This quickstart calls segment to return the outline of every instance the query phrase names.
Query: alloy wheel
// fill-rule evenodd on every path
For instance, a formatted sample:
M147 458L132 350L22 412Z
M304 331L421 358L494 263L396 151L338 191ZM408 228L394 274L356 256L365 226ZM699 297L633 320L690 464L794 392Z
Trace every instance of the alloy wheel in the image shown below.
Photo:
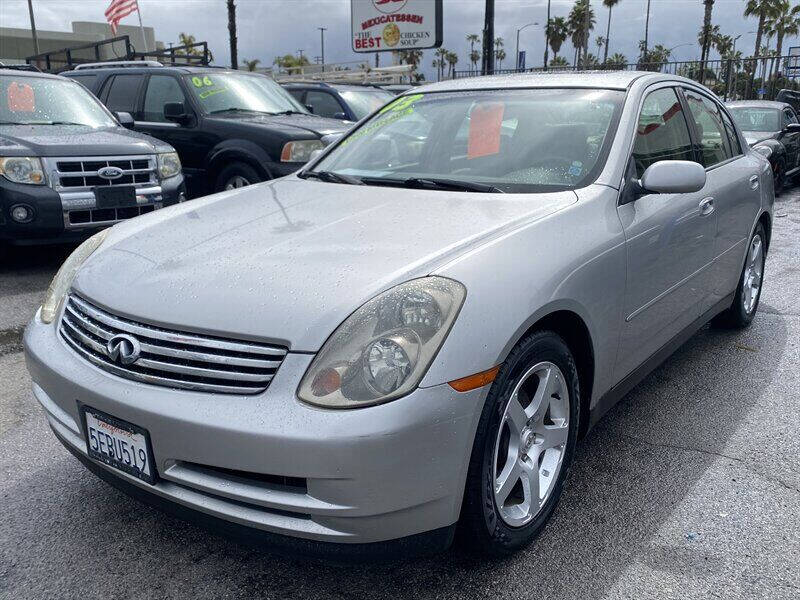
M235 175L228 180L224 188L226 191L229 190L241 188L250 185L250 182L244 177L240 175Z
M556 485L564 458L569 431L570 399L566 380L559 367L550 362L540 362L526 371L516 384L505 408L496 439L493 463L493 488L495 504L503 521L511 527L522 527L536 517Z
M764 263L763 246L760 235L755 235L752 240L748 252L747 261L743 277L742 302L745 313L749 315L754 309L758 299L760 292L763 274Z

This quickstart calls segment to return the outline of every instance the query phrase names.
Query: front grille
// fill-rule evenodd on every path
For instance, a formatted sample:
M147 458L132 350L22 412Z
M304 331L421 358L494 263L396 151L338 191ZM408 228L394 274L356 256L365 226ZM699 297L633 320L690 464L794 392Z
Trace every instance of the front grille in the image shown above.
M97 307L76 295L72 294L68 298L59 331L69 346L85 359L102 369L121 377L145 383L174 388L233 394L253 394L261 392L267 388L287 352L285 348L255 343L235 341L167 330L116 316ZM125 365L111 359L107 350L107 342L118 334L127 334L139 342L141 352L138 359L131 364Z
M67 224L73 226L77 225L96 224L107 224L132 218L152 211L162 206L160 204L156 205L145 205L121 208L76 210L65 211Z
M54 187L61 190L87 188L102 186L150 184L157 184L156 161L155 156L136 156L130 157L97 158L63 158L55 159L55 169L52 174ZM116 167L122 171L122 175L118 178L110 180L99 176L98 171L105 167Z

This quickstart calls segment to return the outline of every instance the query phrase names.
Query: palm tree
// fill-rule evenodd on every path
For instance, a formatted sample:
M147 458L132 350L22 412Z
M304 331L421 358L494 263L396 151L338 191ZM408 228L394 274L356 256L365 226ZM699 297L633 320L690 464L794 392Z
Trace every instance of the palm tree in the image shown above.
M568 19L571 35L571 39L576 51L575 64L578 64L582 55L584 56L588 54L588 46L590 34L594 27L596 21L593 9L589 0L576 0L570 13Z
M497 68L500 69L502 64L502 62L506 57L506 53L504 49L500 48L495 51L495 59L497 63Z
M476 50L471 50L469 55L469 59L472 65L473 71L477 71L477 65L481 58L481 53Z
M605 65L610 68L621 69L626 66L628 61L626 57L620 53L615 53L609 58L605 61Z
M568 61L564 57L554 56L550 62L549 66L554 67L568 67L569 65Z
M458 57L457 53L453 52L447 52L446 59L449 66L449 76L451 79L454 78L455 66L458 62Z
M256 71L258 64L261 62L260 59L252 59L254 60L243 59L243 65L248 71L252 72Z
M232 69L238 69L237 33L236 24L236 8L234 0L227 0L228 26L229 34L230 56Z
M780 65L780 60L784 38L796 36L800 30L800 5L791 6L789 0L779 0L775 7L775 13L766 21L765 26L771 34L776 36L777 40L776 53L777 58L774 62L774 77L777 78Z
M474 45L480 41L480 38L478 34L468 34L466 35L466 39L470 44L470 53L474 52Z
M712 28L711 21L713 8L715 0L703 0L704 8L704 15L703 26L701 32L701 73L705 73L705 64L709 57L712 39Z
M745 17L758 17L759 20L756 33L754 57L758 57L762 42L762 37L764 33L764 28L767 18L772 16L776 11L776 0L748 0L745 7L744 14Z
M410 78L413 76L422 60L423 56L423 51L420 49L411 49L407 50L403 50L399 51L400 62L411 66L412 68Z
M608 17L607 30L605 38L605 47L603 63L607 62L608 56L608 50L610 34L611 17L612 13L612 8L621 0L603 0L603 5L608 8Z
M437 69L437 80L441 80L441 65L442 63L441 59L435 58L432 62L432 66Z
M595 42L598 48L598 57L606 42L606 38L603 36L597 36Z
M564 41L566 41L569 34L569 27L565 17L556 17L550 19L550 21L547 25L547 37L549 40L549 45L554 54L553 59L550 63L552 65L557 64L558 54Z
M435 54L438 59L438 79L440 80L443 78L446 65L448 50L442 47L436 48Z

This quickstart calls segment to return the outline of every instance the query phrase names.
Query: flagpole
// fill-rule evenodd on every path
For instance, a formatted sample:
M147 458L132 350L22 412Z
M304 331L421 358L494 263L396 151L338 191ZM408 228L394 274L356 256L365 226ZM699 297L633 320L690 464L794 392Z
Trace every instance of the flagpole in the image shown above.
M143 51L146 52L148 48L145 36L145 32L143 27L140 7L140 3L138 2L136 3L137 11L143 43Z

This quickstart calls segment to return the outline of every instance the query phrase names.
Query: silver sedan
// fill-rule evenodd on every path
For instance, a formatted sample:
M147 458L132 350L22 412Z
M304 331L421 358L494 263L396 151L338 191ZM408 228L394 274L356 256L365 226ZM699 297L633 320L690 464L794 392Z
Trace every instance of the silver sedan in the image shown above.
M349 552L362 557L446 548L460 523L466 541L485 552L505 554L523 547L545 526L560 498L578 439L625 393L706 322L745 328L757 311L772 223L773 180L765 157L751 151L725 108L708 89L682 78L646 72L477 78L429 85L400 96L365 120L296 175L200 199L132 220L91 238L65 262L24 336L34 393L58 439L94 473L134 496L212 526L302 552Z

